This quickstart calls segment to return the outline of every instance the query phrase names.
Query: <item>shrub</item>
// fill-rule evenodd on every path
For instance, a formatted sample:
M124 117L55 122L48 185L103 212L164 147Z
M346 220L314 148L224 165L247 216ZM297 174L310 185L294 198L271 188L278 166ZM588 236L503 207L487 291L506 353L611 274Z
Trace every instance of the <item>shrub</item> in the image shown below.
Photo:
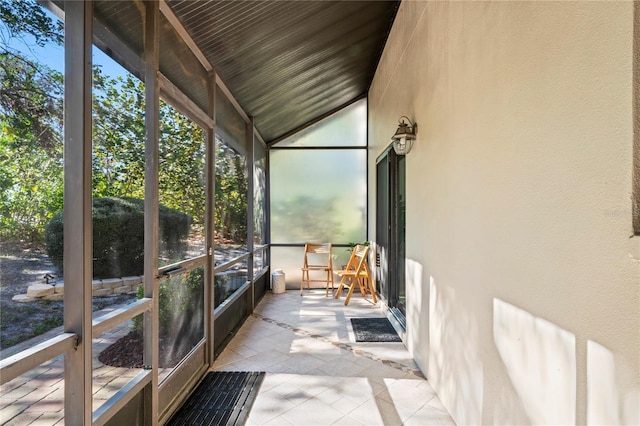
M132 198L107 197L94 199L92 212L93 234L93 278L119 277L143 274L144 238L144 201ZM160 240L170 252L178 253L184 250L186 245L184 241L189 232L191 217L179 211L160 205L159 212ZM46 226L45 237L47 252L53 264L62 272L63 264L63 210L55 214Z
M200 267L189 272L174 277L161 283L159 287L159 334L161 338L167 338L173 341L175 345L182 344L192 347L202 337L204 324L204 268ZM132 330L138 330L143 328L143 314L134 318ZM137 295L138 299L142 299L144 295L144 287L139 285Z

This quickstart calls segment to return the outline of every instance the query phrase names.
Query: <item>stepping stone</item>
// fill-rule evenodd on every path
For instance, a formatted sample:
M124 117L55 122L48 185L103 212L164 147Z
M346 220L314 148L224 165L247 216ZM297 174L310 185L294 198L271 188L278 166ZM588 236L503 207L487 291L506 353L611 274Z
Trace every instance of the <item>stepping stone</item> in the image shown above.
M54 293L55 291L53 286L48 284L35 284L29 286L27 290L27 296L36 298L37 297L41 297L49 295Z
M45 296L44 299L47 300L56 301L60 301L64 299L64 295L60 293L56 293L54 294Z
M13 301L22 302L30 302L36 300L36 299L25 294L18 294L20 295L15 295L12 299Z

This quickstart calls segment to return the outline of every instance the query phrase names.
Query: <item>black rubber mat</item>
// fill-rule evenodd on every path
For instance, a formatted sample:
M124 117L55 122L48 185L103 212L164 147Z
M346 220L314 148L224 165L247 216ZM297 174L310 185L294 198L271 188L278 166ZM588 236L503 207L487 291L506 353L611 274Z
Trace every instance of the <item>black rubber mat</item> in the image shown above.
M244 425L264 377L265 372L212 372L208 374L183 405L174 415L167 424L172 426L183 425Z
M387 318L352 318L351 320L356 340L356 342L402 342L396 331Z

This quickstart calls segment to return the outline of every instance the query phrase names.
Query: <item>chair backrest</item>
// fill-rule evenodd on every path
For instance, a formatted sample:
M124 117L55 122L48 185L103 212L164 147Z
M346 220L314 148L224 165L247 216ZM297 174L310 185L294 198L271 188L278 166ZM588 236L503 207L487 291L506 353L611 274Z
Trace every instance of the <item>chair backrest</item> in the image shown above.
M312 266L325 266L332 269L332 243L305 243L304 264L305 267Z
M347 265L346 270L357 271L359 272L366 268L366 261L368 253L369 247L367 246L358 244L354 248L351 255L350 259Z

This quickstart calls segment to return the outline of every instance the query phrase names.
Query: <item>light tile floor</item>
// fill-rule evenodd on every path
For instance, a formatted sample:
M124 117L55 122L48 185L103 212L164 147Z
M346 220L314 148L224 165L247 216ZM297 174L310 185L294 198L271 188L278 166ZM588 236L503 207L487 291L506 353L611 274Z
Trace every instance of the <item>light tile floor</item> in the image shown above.
M212 371L265 371L266 375L249 416L247 425L455 425L428 382L422 375L402 343L356 343L349 319L357 317L384 317L382 309L356 294L345 307L343 298L337 300L326 296L323 290L305 290L304 296L300 296L298 291L288 291L283 294L267 294L215 362Z

